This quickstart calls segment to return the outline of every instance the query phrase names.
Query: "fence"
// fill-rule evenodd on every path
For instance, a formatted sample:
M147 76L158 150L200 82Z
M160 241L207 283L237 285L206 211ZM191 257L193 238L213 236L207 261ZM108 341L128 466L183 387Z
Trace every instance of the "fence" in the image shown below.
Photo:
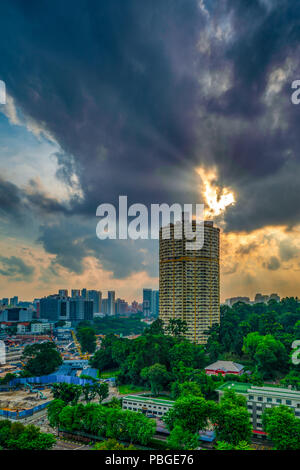
M35 384L44 384L61 383L65 383L84 386L84 385L94 383L90 380L78 377L63 375L53 374L51 375L41 376L37 377L21 378L16 378L9 382L9 386L25 385L26 383Z
M50 402L51 401L49 401L39 405L38 405L30 409L25 410L21 411L12 411L0 409L0 416L5 418L14 419L20 419L25 418L31 416L35 413L42 410L48 406Z

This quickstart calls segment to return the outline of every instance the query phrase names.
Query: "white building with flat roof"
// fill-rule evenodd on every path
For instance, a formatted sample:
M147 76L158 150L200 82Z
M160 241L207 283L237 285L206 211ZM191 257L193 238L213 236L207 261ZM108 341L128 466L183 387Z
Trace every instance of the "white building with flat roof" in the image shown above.
M161 417L174 406L174 401L160 398L155 398L138 395L129 395L122 398L122 407L124 410L128 410L137 412L141 412L147 415L151 415L155 417Z

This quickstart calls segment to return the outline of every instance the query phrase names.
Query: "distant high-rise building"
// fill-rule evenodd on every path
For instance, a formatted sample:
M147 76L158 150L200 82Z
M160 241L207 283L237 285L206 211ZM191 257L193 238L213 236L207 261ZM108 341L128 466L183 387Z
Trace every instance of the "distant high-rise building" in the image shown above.
M152 293L152 316L157 317L159 316L159 290L153 290Z
M71 297L73 298L80 297L80 289L72 289L71 293Z
M32 321L32 311L26 308L16 307L10 307L0 312L0 321L3 322L28 322Z
M278 302L280 302L280 296L279 298L278 294L274 293L269 296L270 295L262 295L261 293L257 293L255 296L254 300L254 304L257 303L266 303L270 300L274 300Z
M65 297L64 297L59 300L59 319L62 320L66 320L69 318L70 312L70 299Z
M87 298L88 300L92 300L94 303L94 313L100 313L101 311L101 310L102 292L94 290L90 290L88 291L87 292Z
M153 294L152 289L146 288L144 288L143 291L143 315L148 318L152 316L152 310Z
M81 291L81 296L82 298L87 299L87 289L85 288L84 287Z
M58 293L59 296L62 297L68 297L68 289L60 289Z
M9 299L7 298L3 298L1 302L2 306L8 306L9 303Z
M40 319L46 319L50 321L58 321L60 316L60 297L57 295L50 295L52 296L45 297L40 299L39 316Z
M10 298L10 305L13 306L17 306L18 304L18 296L13 296L15 297Z
M101 313L106 314L104 315L108 315L108 299L104 298L105 299L102 299L101 309Z
M280 302L280 296L276 293L272 293L270 296L269 300L274 300L278 302Z
M139 306L138 302L134 300L131 305L131 309L133 312L137 312L139 307Z
M188 327L186 337L195 343L206 344L207 336L204 332L208 330L212 325L220 322L219 261L219 229L214 227L212 222L204 222L204 243L202 248L197 250L187 250L186 245L187 240L184 235L182 224L178 221L175 225L170 223L170 239L163 239L162 232L165 228L160 229L159 255L160 259L159 290L159 317L167 324L170 319L180 319L186 322ZM181 239L178 238L176 233L181 230Z
M73 325L74 324L81 322L79 321L88 320L93 320L93 301L91 300L86 300L80 297L75 297L71 299L70 300L70 313L69 317Z
M118 298L115 303L115 312L118 316L119 315L126 313L128 309L128 304L125 300L121 299Z
M108 291L108 315L114 315L115 313L115 291Z
M250 298L248 297L232 297L234 298L229 298L225 300L225 304L231 307L233 305L236 303L241 302L248 304L250 304Z
M269 299L269 295L262 295L261 293L257 293L255 296L254 303L266 303Z

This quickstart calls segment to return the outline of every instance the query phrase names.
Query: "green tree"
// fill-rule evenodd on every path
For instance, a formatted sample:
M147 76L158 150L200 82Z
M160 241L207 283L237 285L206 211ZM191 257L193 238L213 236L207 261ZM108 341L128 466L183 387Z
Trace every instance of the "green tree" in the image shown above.
M199 435L196 433L192 433L184 429L179 425L175 425L170 434L167 440L168 445L171 449L180 450L192 450L196 449L199 445Z
M97 393L96 388L96 384L90 384L88 383L83 386L82 387L82 391L84 396L84 400L88 403L94 399L96 397Z
M53 399L55 400L51 401L47 408L47 413L48 419L50 426L54 428L58 428L59 426L59 416L61 412L66 405L66 404L67 403L60 399Z
M119 442L115 439L108 439L100 443L95 444L94 449L95 450L106 450L104 451L110 450L108 451L117 450L123 451L127 450L131 451L134 450L138 450L132 445L126 446L122 444L118 443Z
M117 397L113 396L110 401L107 405L108 407L113 408L121 409L122 407L121 402Z
M171 368L176 367L181 362L185 367L190 367L194 369L200 369L204 367L206 359L204 350L202 346L194 344L186 340L182 340L181 342L177 343L173 346L169 352L170 358L170 364Z
M80 431L83 427L83 421L86 413L86 409L82 403L80 403L73 406L69 405L65 406L62 410L59 415L59 422L61 427L69 431Z
M223 451L230 450L253 450L247 441L241 441L236 445L223 441L218 441L215 448L217 450Z
M202 397L195 397L191 395L187 395L178 398L175 402L173 407L164 415L163 420L166 424L169 430L172 430L177 424L187 431L193 434L207 427L209 417L215 405L213 402L207 401Z
M163 390L164 385L169 382L169 374L167 371L165 366L157 363L152 366L145 368L141 371L141 377L149 382L151 387L151 392L156 396L158 395L161 390Z
M52 393L52 394L55 399L59 399L66 403L66 404L70 403L75 404L77 403L83 391L81 386L79 385L64 383L55 383L51 385Z
M11 421L9 420L0 420L0 445L4 447L6 443L6 441L10 438L11 430Z
M7 373L1 380L0 378L0 384L3 385L7 384L16 377L16 374L11 373Z
M164 335L164 322L159 318L158 318L145 330L145 334L151 335Z
M53 342L49 342L45 343L38 343L31 345L26 346L24 349L22 358L26 363L25 370L31 374L35 376L39 376L46 375L53 373L62 363L62 359Z
M276 450L299 450L300 446L300 420L296 418L293 411L289 407L282 405L279 406L265 409L265 410L262 416L263 426L265 431L274 444Z
M259 333L255 332L247 335L244 341L243 351L250 356L257 368L257 371L265 378L273 378L278 370L282 372L286 370L288 366L288 356L284 345L278 340L277 340L271 335L261 336Z
M220 376L213 376L207 375L205 371L195 370L192 375L191 378L193 381L197 383L200 388L203 395L206 399L215 399L217 395L215 391L218 385L222 383L224 379Z
M177 382L173 382L171 388L172 398L176 400L179 396L193 395L194 396L203 396L202 393L200 386L195 382L185 382L181 384L181 383Z
M281 381L281 383L284 387L288 387L290 386L293 388L292 389L300 391L300 374L299 372L295 370L291 370Z
M40 432L39 428L33 425L24 426L24 425L20 423L15 423L5 422L0 424L0 437L1 443L5 448L13 450L47 450L52 448L56 441L55 437L51 434L43 433ZM6 432L4 435L4 430Z
M250 416L246 407L246 397L239 395L232 391L226 391L219 404L215 408L212 414L212 419L215 424L217 440L226 442L237 446L240 441L250 442L252 434L252 429L250 421Z
M169 334L178 338L183 338L186 333L188 328L186 322L180 319L170 319L168 324L166 328L166 330Z
M109 387L108 383L104 382L95 385L95 390L98 397L100 403L106 398L108 397L109 393Z
M119 365L113 358L112 355L112 350L114 342L119 340L112 334L108 334L102 341L100 349L96 351L94 355L90 359L90 363L92 367L97 368L100 372L104 370L115 368Z
M95 330L91 327L83 327L78 329L77 333L80 344L83 352L94 353L94 352L96 348L96 339Z

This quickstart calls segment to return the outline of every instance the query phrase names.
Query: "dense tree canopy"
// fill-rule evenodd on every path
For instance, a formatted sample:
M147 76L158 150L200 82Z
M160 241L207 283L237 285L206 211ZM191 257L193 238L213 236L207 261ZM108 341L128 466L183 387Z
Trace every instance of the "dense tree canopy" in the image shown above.
M0 445L4 448L12 450L47 450L52 448L56 441L55 437L51 434L40 432L39 428L33 425L28 425L26 426L18 422L13 423L8 420L0 421Z
M171 431L176 425L180 426L191 433L195 433L207 427L208 419L214 409L215 403L206 400L202 397L190 395L184 396L180 396L175 402L173 407L164 415L163 419Z
M170 327L173 333L173 336L167 334L167 328L165 329L162 321L158 319L148 328L144 332L141 336L133 340L129 340L125 338L119 338L113 335L107 335L102 342L101 347L90 360L92 366L99 369L100 373L103 371L114 368L118 368L117 382L120 384L131 384L149 386L155 394L164 389L170 390L171 384L175 381L183 382L193 374L195 370L203 368L207 363L203 346L193 344L183 338L182 333L186 326L184 322L173 322Z
M57 411L55 413L55 420L59 427L68 431L81 431L103 437L122 440L134 443L138 443L146 445L155 433L155 421L146 417L141 413L137 413L117 408L108 407L94 403L84 404L80 403L74 406L66 405L60 412L57 417ZM50 410L50 418L54 421L53 415L54 413L54 404ZM56 409L58 410L60 404L56 404Z
M283 298L280 302L271 299L268 303L258 303L250 305L242 302L237 302L231 307L223 305L221 309L220 325L214 324L208 332L209 336L206 351L209 355L211 362L220 359L233 358L237 361L247 362L251 371L255 373L257 378L268 380L283 376L296 367L291 362L292 344L294 340L300 338L300 304L298 298Z
M265 430L274 444L276 450L299 450L300 446L300 422L299 418L295 417L293 410L287 406L281 405L276 407L266 409L263 414L263 425Z
M196 449L199 445L199 436L197 433L193 433L188 431L179 425L175 425L170 434L167 440L168 446L169 444L170 449L179 450L191 450Z
M53 342L47 342L45 343L36 343L25 347L23 353L23 359L26 363L25 367L25 371L34 376L38 376L47 375L52 373L63 363L62 359Z
M236 446L241 441L250 442L252 434L252 427L250 421L250 416L246 406L246 399L243 395L238 395L231 391L227 391L222 397L219 404L213 409L212 418L215 424L217 440L226 442Z
M86 326L88 327L79 327L77 331L77 335L80 343L81 344L81 348L83 352L92 353L95 351L96 347L96 338L95 331L92 327Z

